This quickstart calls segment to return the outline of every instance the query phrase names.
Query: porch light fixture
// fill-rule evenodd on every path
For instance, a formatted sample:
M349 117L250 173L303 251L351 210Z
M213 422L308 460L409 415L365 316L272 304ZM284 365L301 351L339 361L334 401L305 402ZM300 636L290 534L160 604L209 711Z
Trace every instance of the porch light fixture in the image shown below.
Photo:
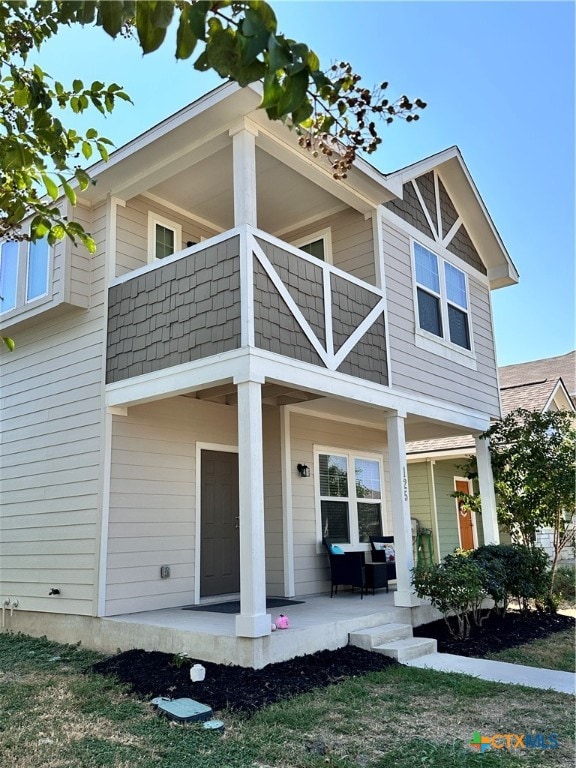
M302 477L310 477L310 468L306 465L302 464L298 464L297 467L298 472L301 478Z

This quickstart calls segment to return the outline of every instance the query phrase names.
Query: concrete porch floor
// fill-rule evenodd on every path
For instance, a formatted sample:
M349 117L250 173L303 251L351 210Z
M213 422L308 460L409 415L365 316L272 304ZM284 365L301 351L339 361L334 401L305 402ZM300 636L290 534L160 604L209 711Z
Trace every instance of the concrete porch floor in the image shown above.
M99 647L105 651L125 650L136 647L173 653L185 653L196 659L259 668L268 664L325 649L334 649L347 645L350 631L392 622L411 624L415 626L437 619L440 614L425 605L414 608L399 608L394 605L394 594L392 588L389 593L367 594L362 600L358 592L342 591L332 598L328 595L305 596L301 604L271 609L272 621L280 612L289 616L290 626L287 630L279 630L264 638L251 639L235 637L235 615L175 608L102 618L101 638L108 647Z

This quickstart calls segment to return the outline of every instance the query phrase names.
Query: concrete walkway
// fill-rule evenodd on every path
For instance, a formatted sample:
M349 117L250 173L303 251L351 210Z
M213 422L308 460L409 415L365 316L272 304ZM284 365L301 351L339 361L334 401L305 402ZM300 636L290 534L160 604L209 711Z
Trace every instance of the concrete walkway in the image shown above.
M571 694L575 694L576 684L576 677L575 673L537 668L497 661L440 653L433 653L403 663L409 666L434 669L440 671L462 673L485 680L521 685Z

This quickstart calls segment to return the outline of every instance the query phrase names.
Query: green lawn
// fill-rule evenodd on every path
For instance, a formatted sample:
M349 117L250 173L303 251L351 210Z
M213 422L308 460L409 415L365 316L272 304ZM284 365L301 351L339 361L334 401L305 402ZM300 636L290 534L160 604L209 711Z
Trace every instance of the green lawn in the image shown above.
M569 630L564 632L558 632L545 639L538 639L521 646L490 654L485 658L524 665L571 672L576 672L575 640L573 631Z
M574 717L572 696L485 682L463 676L402 667L347 680L335 685L268 707L249 719L228 713L220 713L226 724L225 734L210 733L197 726L175 726L154 714L150 705L134 698L115 682L83 671L99 655L80 649L21 636L0 633L0 765L18 768L171 768L327 768L414 768L418 766L445 768L540 766L574 766ZM487 736L499 733L557 733L560 748L552 750L491 750L479 755L468 746L475 731Z

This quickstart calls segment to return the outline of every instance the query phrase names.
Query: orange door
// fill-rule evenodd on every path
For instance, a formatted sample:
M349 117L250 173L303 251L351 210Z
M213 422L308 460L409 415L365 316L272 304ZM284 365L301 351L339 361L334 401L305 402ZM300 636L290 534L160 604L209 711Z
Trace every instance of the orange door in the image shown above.
M474 549L473 523L472 512L463 506L463 502L458 499L458 520L460 531L461 548L465 550ZM467 494L471 492L467 481L455 480L455 488L456 492L461 492Z

